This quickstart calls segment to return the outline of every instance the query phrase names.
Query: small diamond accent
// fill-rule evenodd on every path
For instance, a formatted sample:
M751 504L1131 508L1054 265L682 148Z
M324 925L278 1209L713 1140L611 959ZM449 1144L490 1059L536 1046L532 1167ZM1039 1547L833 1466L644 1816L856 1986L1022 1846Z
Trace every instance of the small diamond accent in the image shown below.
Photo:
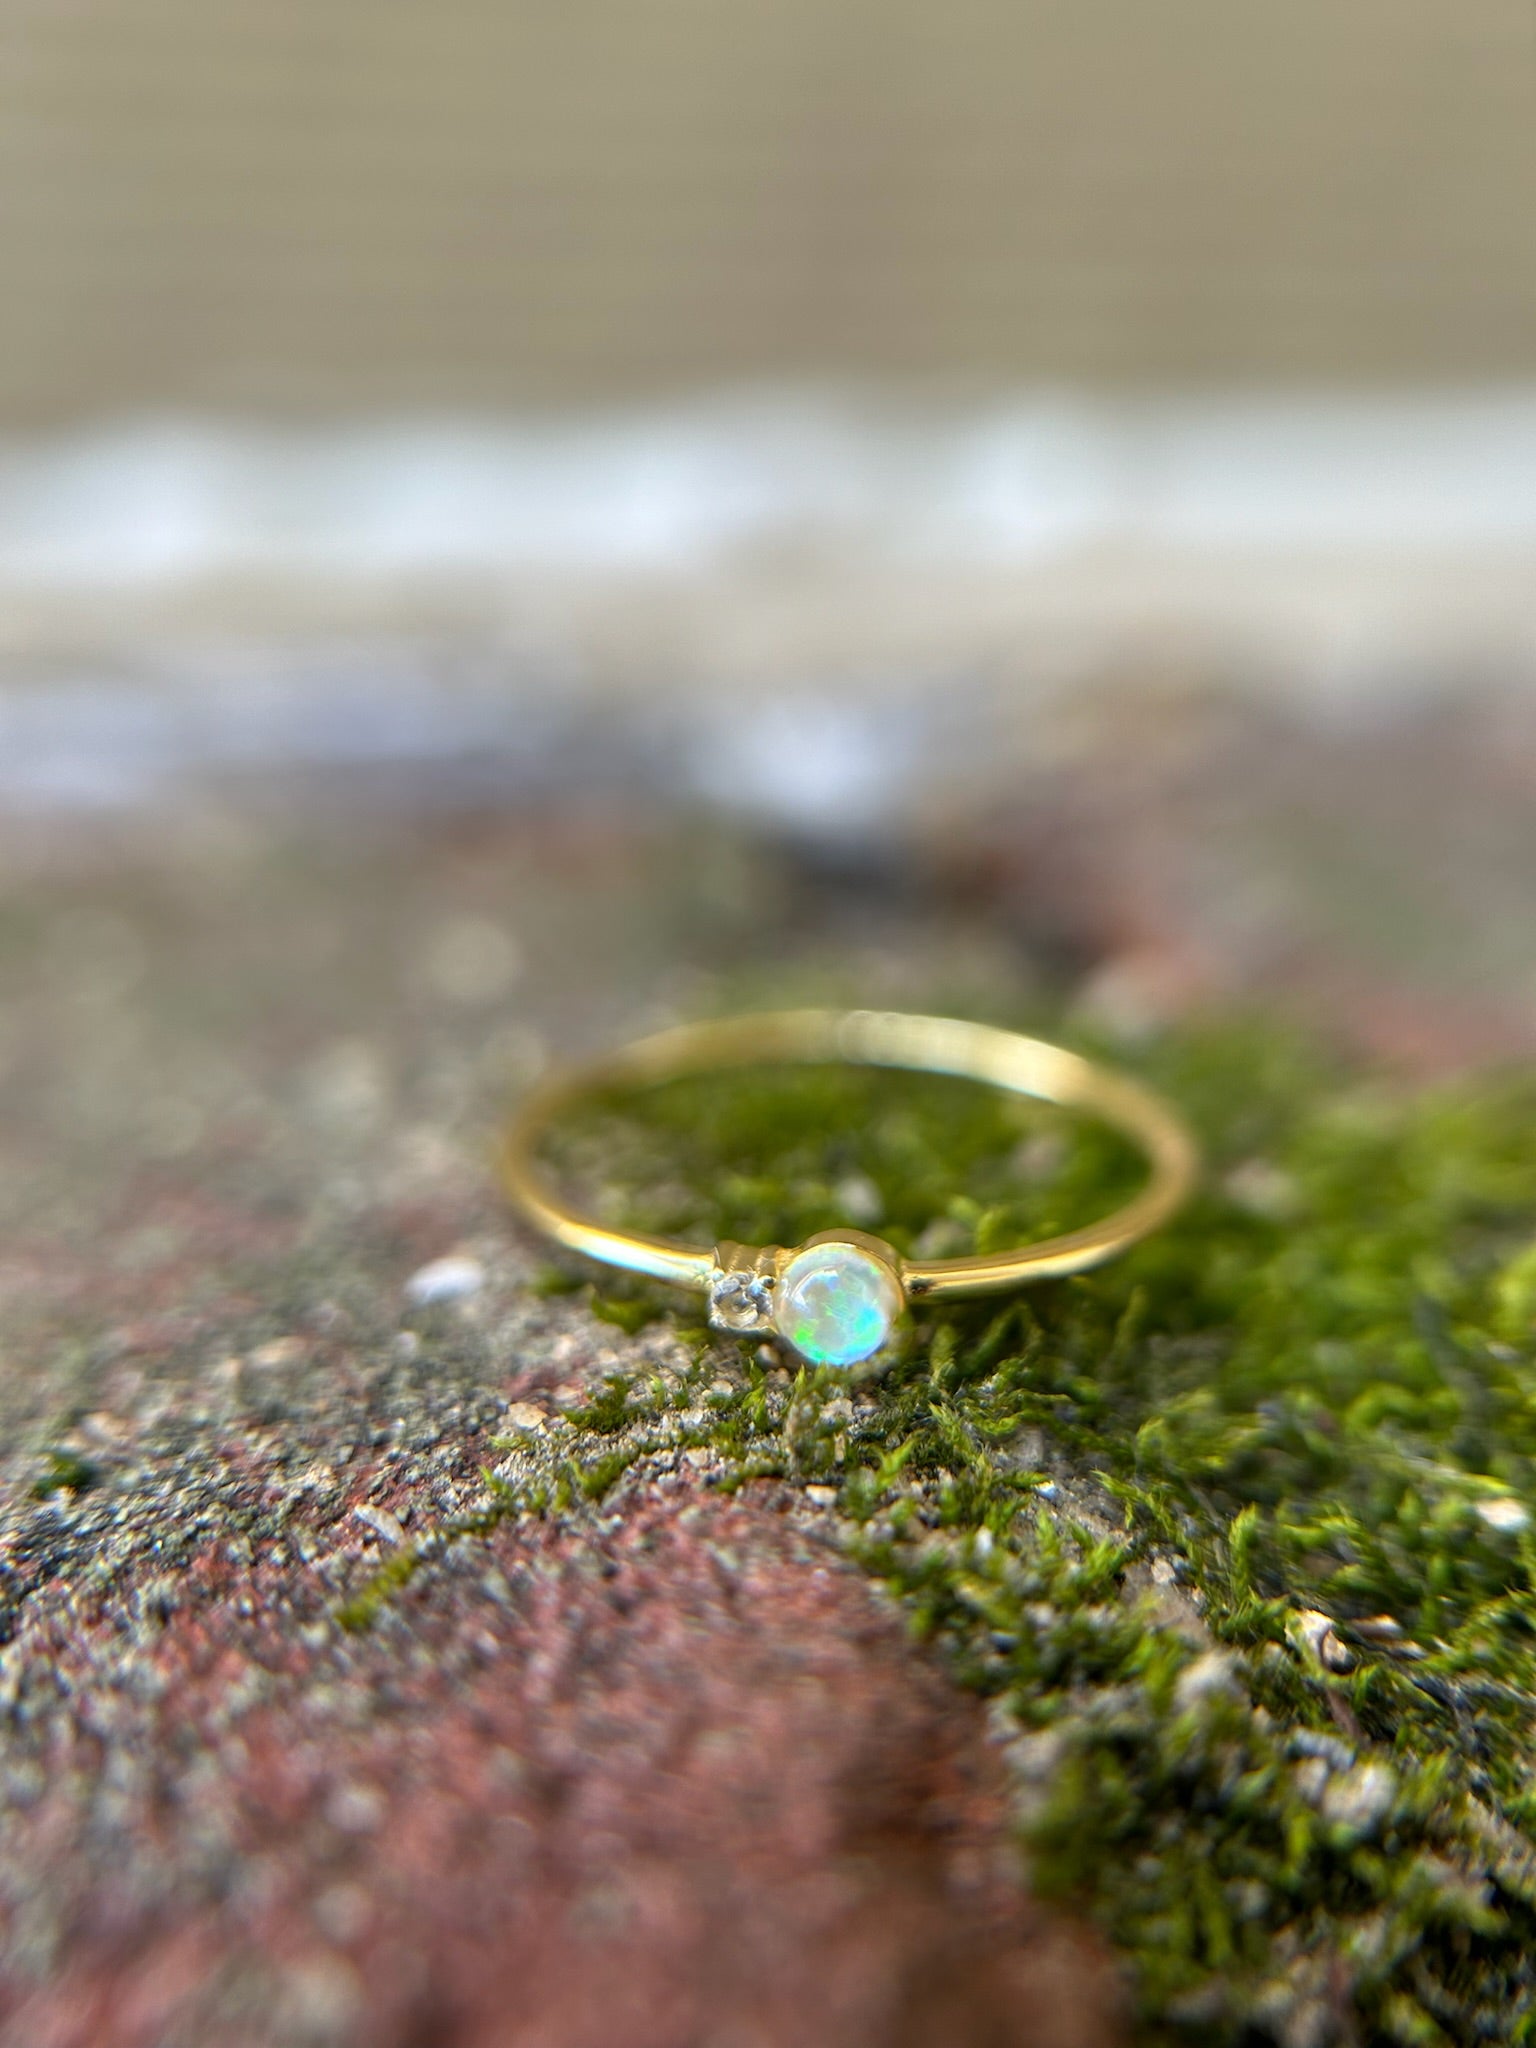
M715 1327L739 1333L769 1330L772 1326L773 1298L773 1277L748 1268L716 1270L711 1279L708 1296L710 1321Z

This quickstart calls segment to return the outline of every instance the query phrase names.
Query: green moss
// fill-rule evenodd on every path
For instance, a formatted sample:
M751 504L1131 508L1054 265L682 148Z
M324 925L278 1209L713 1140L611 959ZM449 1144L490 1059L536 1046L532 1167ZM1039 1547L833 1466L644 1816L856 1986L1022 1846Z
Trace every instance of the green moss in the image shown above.
M99 1476L97 1469L90 1461L73 1451L55 1449L47 1452L43 1469L30 1488L33 1499L45 1500L60 1492L79 1493L87 1490L96 1484Z
M551 1265L542 1268L529 1283L530 1291L540 1298L554 1298L579 1292L586 1283L584 1276L568 1268Z
M584 1405L571 1413L568 1419L578 1430L601 1435L612 1434L626 1427L633 1418L631 1403L631 1381L624 1374L611 1374L605 1380L602 1391Z
M399 1549L374 1571L362 1588L337 1608L336 1618L340 1626L351 1633L361 1633L371 1626L392 1595L411 1583L426 1560L425 1546L410 1542Z
M1362 2043L1536 2039L1536 1596L1536 1147L1536 1083L1521 1078L1418 1097L1332 1072L1303 1048L1242 1026L1171 1038L1142 1062L1198 1122L1211 1158L1207 1188L1178 1225L1114 1267L996 1304L922 1314L885 1372L853 1387L834 1373L773 1374L742 1346L729 1390L704 1400L721 1358L701 1334L694 1382L669 1395L618 1379L572 1421L596 1440L570 1497L612 1485L621 1431L634 1458L659 1445L703 1441L723 1461L725 1485L764 1471L836 1483L847 1543L1013 1732L1023 1833L1038 1887L1094 1913L1132 1963L1147 2041L1346 2037L1327 2017L1344 2006ZM1125 1192L1135 1167L1116 1140L958 1083L817 1070L675 1085L571 1134L564 1165L634 1194L627 1213L647 1229L790 1244L842 1218L876 1229L899 1247L963 1252L1085 1221Z
M601 1294L593 1292L590 1302L592 1312L598 1319L623 1330L626 1334L634 1335L665 1313L664 1306L649 1293Z
M525 1515L541 1517L549 1506L550 1488L536 1482L515 1488L487 1470L484 1474L487 1494L484 1503L447 1521L422 1538L403 1544L376 1569L352 1596L340 1604L334 1613L338 1625L352 1634L370 1629L393 1596L409 1585L432 1559L454 1543L487 1535L503 1523Z

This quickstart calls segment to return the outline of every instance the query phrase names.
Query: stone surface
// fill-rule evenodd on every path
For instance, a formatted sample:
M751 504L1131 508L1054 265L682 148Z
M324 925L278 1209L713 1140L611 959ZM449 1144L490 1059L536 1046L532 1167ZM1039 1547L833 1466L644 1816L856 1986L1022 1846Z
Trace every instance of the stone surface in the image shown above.
M696 841L610 811L602 821L343 818L339 829L236 810L115 825L59 842L13 831L0 900L0 1115L0 1422L0 2042L7 2048L653 2048L1095 2044L1116 2038L1117 1976L1093 1937L1033 1905L1020 1879L1005 1781L981 1716L834 1543L833 1495L769 1487L716 1501L706 1449L666 1452L595 1507L481 1528L500 1475L529 1463L557 1477L572 1453L568 1414L622 1371L682 1386L691 1354L666 1323L625 1334L580 1296L545 1291L546 1250L514 1227L494 1189L488 1146L501 1105L552 1044L595 1043L699 997L703 971L751 928L759 896L707 894L754 852L700 860ZM439 933L490 919L525 962L514 998L438 972ZM343 1622L383 1569L413 1574L361 1630Z
M1026 1903L1005 1854L1003 1778L977 1718L782 1491L723 1504L681 1476L566 1536L511 1526L458 1548L361 1640L335 1627L330 1588L363 1562L344 1502L389 1476L370 1458L289 1524L285 1562L266 1545L246 1564L212 1531L153 1595L126 1586L34 1599L4 1659L12 1724L6 1898L11 1958L0 1987L0 2040L15 2048L148 2048L151 2043L435 2042L653 2048L727 2040L780 2044L1085 2048L1109 2038L1117 1994L1088 1940ZM16 1808L17 1773L46 1754L31 1796ZM117 1766L104 1783L97 1765L107 1712Z

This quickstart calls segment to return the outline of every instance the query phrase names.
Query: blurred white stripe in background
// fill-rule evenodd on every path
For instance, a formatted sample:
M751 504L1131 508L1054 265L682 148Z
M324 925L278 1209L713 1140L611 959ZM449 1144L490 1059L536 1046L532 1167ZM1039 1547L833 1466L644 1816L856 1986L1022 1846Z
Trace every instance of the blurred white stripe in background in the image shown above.
M1536 548L1536 388L1458 396L1257 399L1244 402L1091 401L1049 396L943 413L885 410L835 399L748 397L643 413L530 421L419 421L290 433L173 420L0 444L0 590L154 588L249 576L312 583L494 575L527 570L692 573L744 552L805 546L931 564L1036 563L1087 550L1361 552Z
M0 807L120 806L192 777L340 767L417 777L401 789L493 796L563 780L748 808L796 832L848 837L944 788L1003 784L1025 758L1040 764L1065 728L1042 715L1096 677L1134 688L1211 682L1305 699L1331 715L1467 685L1536 696L1536 386L1480 395L1163 401L1036 396L943 411L802 394L751 394L643 412L517 420L452 419L285 432L155 421L0 445Z

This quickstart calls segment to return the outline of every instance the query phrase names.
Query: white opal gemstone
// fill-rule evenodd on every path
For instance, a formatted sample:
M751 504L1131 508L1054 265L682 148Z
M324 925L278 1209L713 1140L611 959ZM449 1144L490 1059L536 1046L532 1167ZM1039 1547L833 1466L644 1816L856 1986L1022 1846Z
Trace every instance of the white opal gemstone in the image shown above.
M777 1332L811 1363L847 1367L869 1357L885 1342L902 1307L900 1284L886 1263L855 1245L833 1241L805 1247L786 1264L779 1283L774 1319Z

